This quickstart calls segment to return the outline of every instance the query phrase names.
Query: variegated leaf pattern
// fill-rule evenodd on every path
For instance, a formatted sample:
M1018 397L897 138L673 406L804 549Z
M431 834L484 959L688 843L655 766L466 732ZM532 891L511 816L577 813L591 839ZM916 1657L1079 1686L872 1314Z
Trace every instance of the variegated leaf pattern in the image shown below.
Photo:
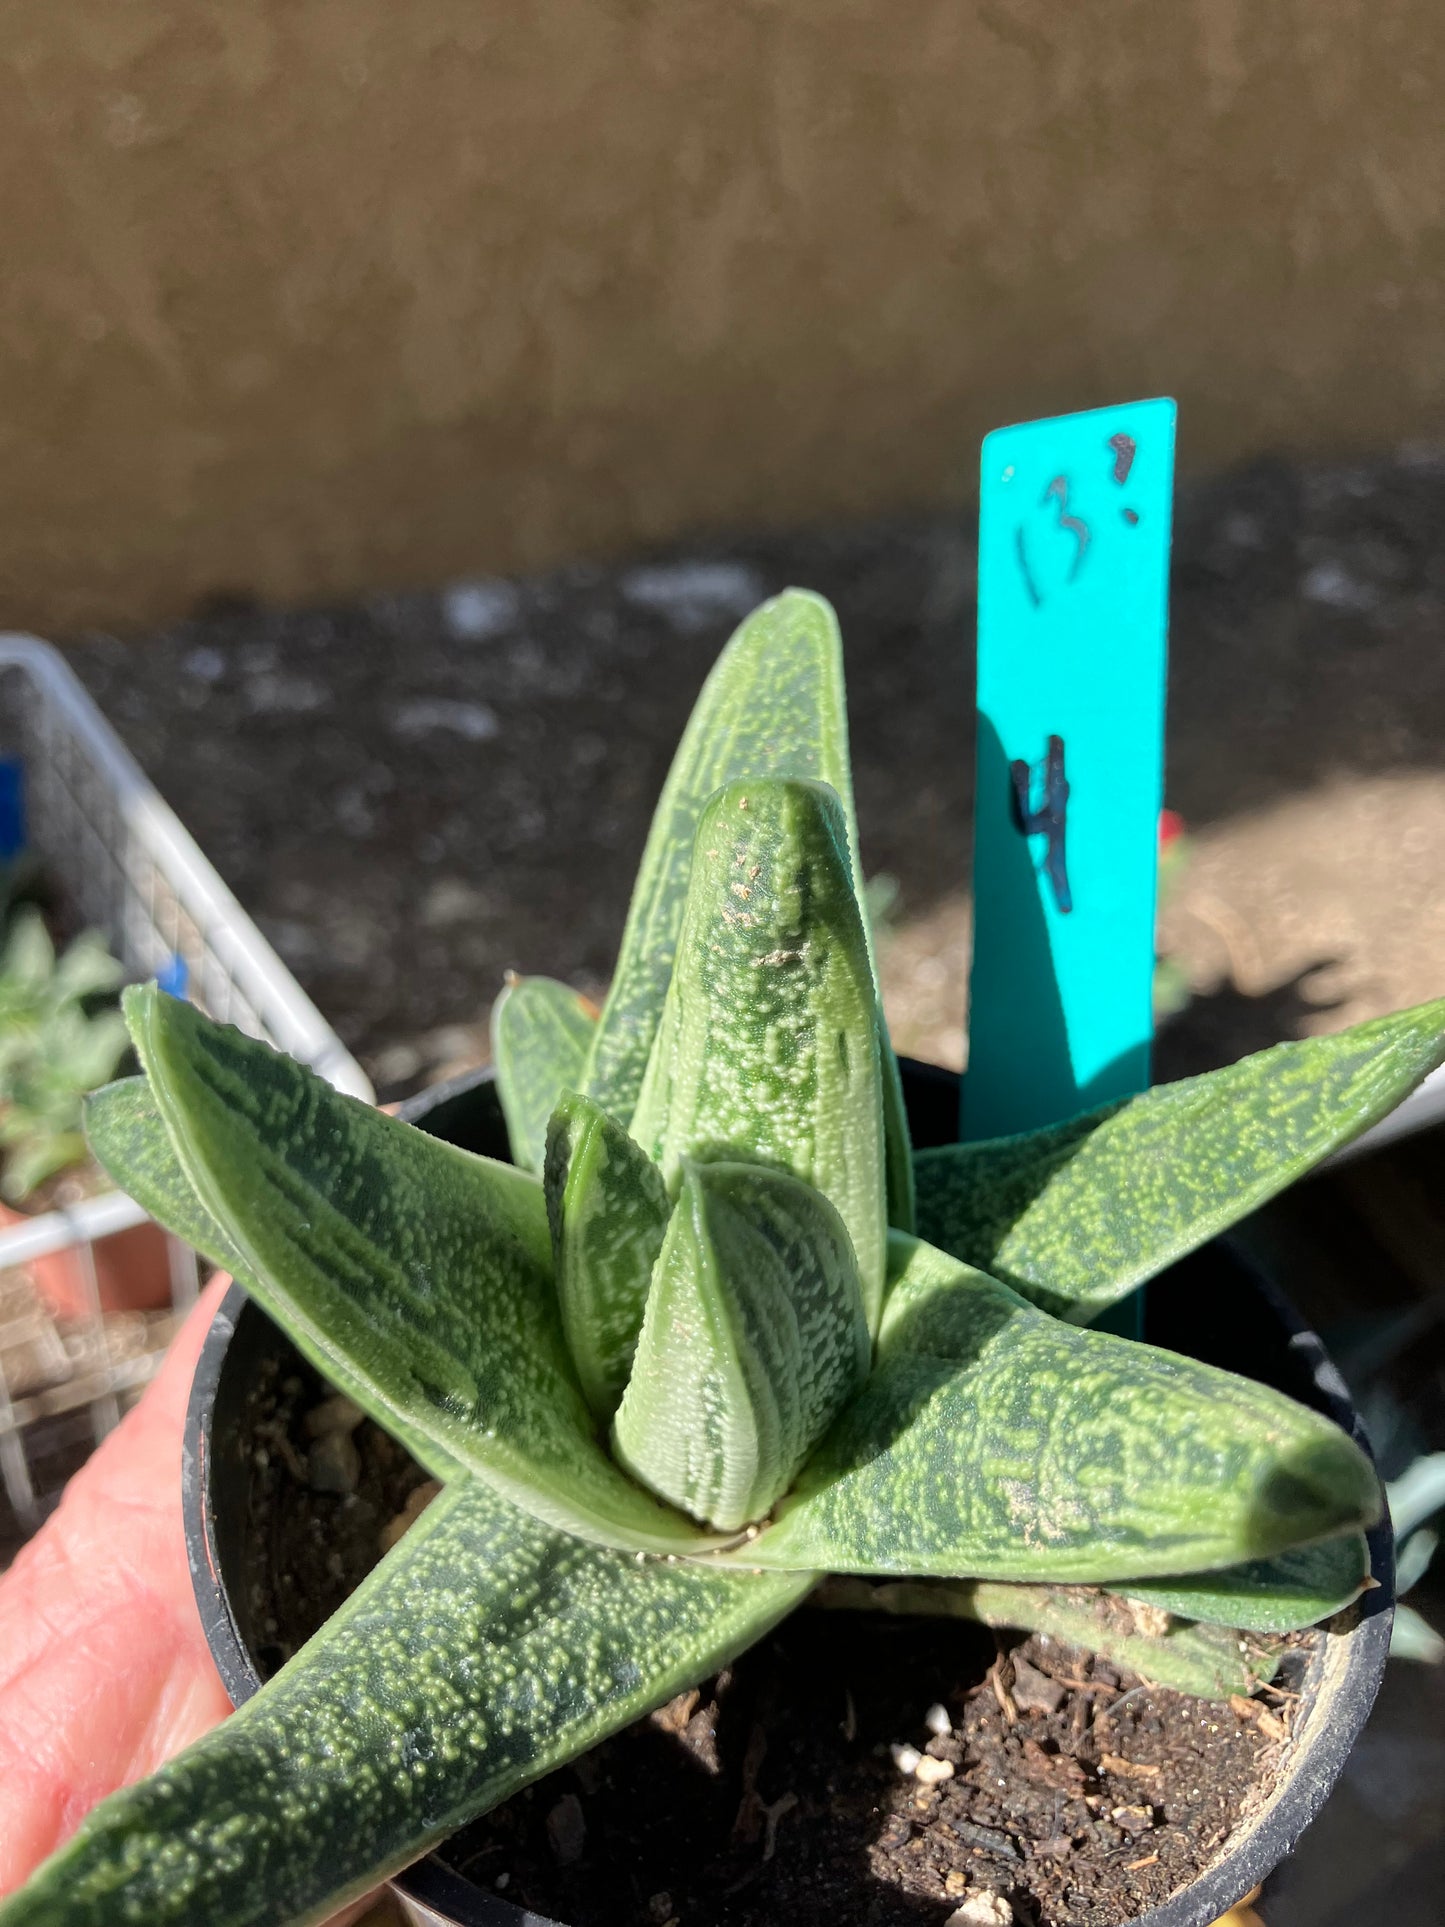
M1379 1485L1368 1459L1338 1427L1272 1389L1155 1348L1068 1325L1037 1310L1010 1289L915 1240L894 1234L891 1287L875 1370L862 1394L843 1414L764 1533L746 1549L749 1563L771 1569L808 1564L832 1571L1098 1583L1231 1566L1368 1524L1380 1511Z
M731 1531L765 1515L867 1373L870 1344L856 1266L843 1223L828 1201L794 1178L759 1166L689 1163L653 1279L632 1376L614 1422L613 1444L621 1464L676 1506L713 1527Z
M1270 1558L1212 1572L1119 1582L1114 1590L1184 1617L1269 1633L1282 1633L1315 1625L1351 1604L1369 1584L1369 1555L1364 1535L1357 1530L1316 1544L1286 1550Z
M760 1637L810 1590L816 1576L735 1574L692 1562L645 1561L581 1543L517 1510L474 1478L446 1490L298 1656L237 1712L153 1776L110 1797L19 1895L0 1905L3 1927L305 1927L371 1888L451 1831L721 1666Z
M566 1348L552 1276L551 1242L541 1181L511 1167L469 1154L338 1093L306 1068L152 988L126 993L129 1023L177 1163L204 1209L239 1255L247 1286L323 1372L427 1463L461 1463L536 1516L593 1542L663 1552L697 1549L700 1537L687 1521L647 1496L613 1463L601 1445Z
M925 1150L916 1156L919 1236L967 1262L985 1268L1045 1308L1076 1323L1086 1324L1137 1286L1247 1214L1388 1113L1445 1057L1445 999L1329 1035L1281 1045L1206 1075L1168 1084L1037 1133L989 1142Z
M523 1170L542 1172L548 1121L562 1093L580 1084L596 1025L596 1011L580 994L564 983L541 976L511 977L493 1006L490 1023L491 1049L514 1163Z
M604 1426L612 1419L631 1370L651 1280L672 1207L660 1172L618 1123L587 1098L568 1091L557 1106L548 1129L544 1179L561 1316L572 1360L592 1411Z
M877 1003L848 861L844 817L834 792L811 781L771 780L728 785L702 812L677 961L631 1132L674 1186L683 1158L747 1158L789 1171L822 1192L838 1208L852 1240L871 1325L876 1325L882 1289L887 1218Z
M818 779L837 792L844 814L855 895L863 903L863 883L851 778L841 640L834 611L822 597L794 588L759 607L740 627L723 651L699 695L658 802L631 901L613 980L592 1044L580 1088L615 1116L630 1117L638 1099L676 955L696 831L704 805L718 789L736 780L793 777ZM889 1222L902 1229L913 1229L913 1175L901 1083L879 1009L886 1119Z

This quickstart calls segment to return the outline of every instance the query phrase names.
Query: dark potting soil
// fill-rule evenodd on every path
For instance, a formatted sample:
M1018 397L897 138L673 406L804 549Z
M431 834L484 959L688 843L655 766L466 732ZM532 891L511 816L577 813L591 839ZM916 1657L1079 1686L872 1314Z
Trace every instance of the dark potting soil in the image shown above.
M440 1856L471 1880L570 1927L899 1927L942 1922L968 1901L970 1927L1112 1927L1158 1904L1201 1871L1271 1778L1308 1646L1297 1644L1276 1687L1258 1701L1203 1702L1159 1688L1078 1649L1047 1638L1005 1639L965 1623L803 1609L728 1669L518 1795L446 1842ZM344 1599L434 1489L404 1451L301 1367L264 1378L253 1400L249 1569L270 1575L250 1603L263 1633L262 1670L272 1673Z

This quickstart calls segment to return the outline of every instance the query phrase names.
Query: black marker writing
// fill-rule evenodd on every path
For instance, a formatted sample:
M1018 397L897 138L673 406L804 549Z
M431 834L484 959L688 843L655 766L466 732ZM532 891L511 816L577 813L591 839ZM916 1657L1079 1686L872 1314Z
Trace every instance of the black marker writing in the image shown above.
M1021 525L1016 531L1015 542L1017 558L1025 588L1033 607L1038 608L1041 602L1041 598L1030 568L1026 552L1024 531Z
M1073 535L1078 545L1068 579L1071 583L1077 576L1090 541L1090 530L1084 520L1068 513L1069 485L1068 478L1060 474L1048 483L1043 499L1045 505L1052 499L1058 502L1058 527Z
M1062 736L1049 735L1044 770L1044 795L1040 808L1032 807L1033 767L1022 758L1010 763L1015 824L1024 835L1044 835L1047 839L1044 869L1053 889L1056 905L1061 914L1069 914L1073 906L1066 864L1066 819L1070 788L1065 772L1065 746Z

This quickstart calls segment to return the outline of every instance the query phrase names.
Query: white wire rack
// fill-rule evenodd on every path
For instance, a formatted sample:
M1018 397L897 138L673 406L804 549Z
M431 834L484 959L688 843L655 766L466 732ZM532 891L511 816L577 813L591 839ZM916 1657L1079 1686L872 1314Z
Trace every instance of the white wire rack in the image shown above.
M26 838L75 927L97 927L132 978L160 977L219 1020L232 1023L309 1064L338 1087L369 1101L374 1094L364 1074L145 776L58 652L34 637L0 634L0 757L21 766ZM94 1256L96 1244L146 1221L130 1199L111 1192L0 1231L0 1479L20 1533L31 1532L57 1496L66 1469L117 1422L123 1404L152 1376L178 1315L196 1294L195 1254L170 1240L169 1310L158 1315L103 1315ZM84 1300L79 1318L56 1320L28 1279L27 1266L62 1251L74 1251ZM55 1460L58 1477L46 1478L45 1459Z

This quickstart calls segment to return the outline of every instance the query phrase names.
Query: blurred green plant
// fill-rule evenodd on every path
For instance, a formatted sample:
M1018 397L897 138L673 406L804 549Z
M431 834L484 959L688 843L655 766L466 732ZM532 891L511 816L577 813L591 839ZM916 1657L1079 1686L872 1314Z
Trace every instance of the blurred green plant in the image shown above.
M113 1077L129 1045L124 1020L112 1002L97 1010L97 1000L113 998L124 977L98 933L82 933L59 956L38 910L25 905L14 914L0 954L0 1148L5 1156L0 1193L10 1204L21 1205L59 1174L89 1159L82 1127L83 1096Z
M1439 1534L1428 1522L1445 1508L1445 1451L1419 1456L1399 1477L1388 1484L1387 1493L1396 1539L1396 1586L1398 1602L1419 1583L1428 1569L1439 1544ZM1445 1662L1445 1638L1413 1605L1397 1603L1391 1638L1391 1656L1437 1664Z

